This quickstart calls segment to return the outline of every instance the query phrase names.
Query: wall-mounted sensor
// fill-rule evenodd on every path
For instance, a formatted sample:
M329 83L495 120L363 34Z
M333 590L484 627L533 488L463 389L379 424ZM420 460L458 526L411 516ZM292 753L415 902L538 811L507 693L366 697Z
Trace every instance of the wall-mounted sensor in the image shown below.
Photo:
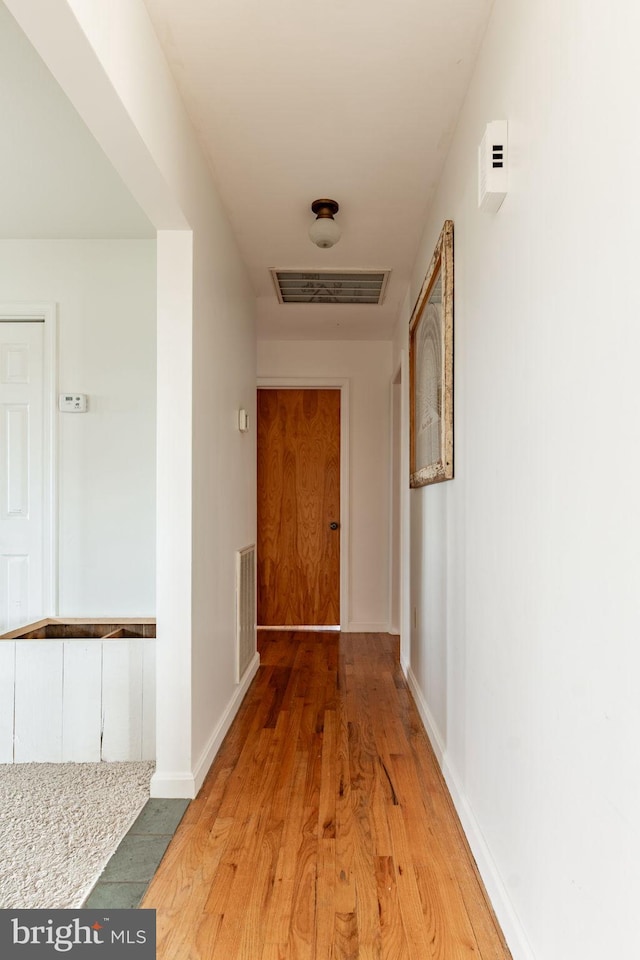
M249 428L249 420L247 410L243 408L238 411L238 427L239 431L243 433L248 432Z
M494 121L487 124L485 132L478 150L478 207L484 211L494 213L499 209L507 193L508 181L507 156L507 145L508 126L507 121Z
M62 412L83 413L87 411L87 395L83 394L59 394L59 410Z

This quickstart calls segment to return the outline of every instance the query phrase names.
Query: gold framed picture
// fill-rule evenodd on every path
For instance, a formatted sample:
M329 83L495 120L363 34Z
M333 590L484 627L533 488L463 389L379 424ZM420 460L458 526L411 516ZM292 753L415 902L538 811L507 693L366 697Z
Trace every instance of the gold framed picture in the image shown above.
M409 346L411 407L410 414L410 487L419 487L453 478L453 220L444 223L428 270L410 320L410 342Z

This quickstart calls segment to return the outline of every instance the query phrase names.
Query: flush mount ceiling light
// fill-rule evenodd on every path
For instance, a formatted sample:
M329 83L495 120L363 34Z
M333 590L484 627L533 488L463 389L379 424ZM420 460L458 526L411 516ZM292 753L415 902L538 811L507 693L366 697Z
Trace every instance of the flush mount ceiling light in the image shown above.
M313 243L322 248L330 248L340 239L341 233L340 226L334 221L334 215L339 211L339 205L336 201L328 199L319 199L312 202L311 209L316 215L316 219L309 229L309 236Z

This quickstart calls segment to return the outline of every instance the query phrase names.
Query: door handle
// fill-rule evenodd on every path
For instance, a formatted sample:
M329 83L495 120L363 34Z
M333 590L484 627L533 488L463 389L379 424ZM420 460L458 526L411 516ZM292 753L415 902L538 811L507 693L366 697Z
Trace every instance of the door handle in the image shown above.
M337 530L339 527L339 523L338 523L334 521L329 524L331 530Z

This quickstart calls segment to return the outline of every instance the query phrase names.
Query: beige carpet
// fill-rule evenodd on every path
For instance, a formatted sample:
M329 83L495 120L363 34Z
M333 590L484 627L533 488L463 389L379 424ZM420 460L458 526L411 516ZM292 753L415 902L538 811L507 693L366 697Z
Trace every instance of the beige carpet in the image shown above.
M151 763L114 762L91 764L28 764L0 765L0 908L75 908L81 905L111 856L149 797L149 782L155 766Z

